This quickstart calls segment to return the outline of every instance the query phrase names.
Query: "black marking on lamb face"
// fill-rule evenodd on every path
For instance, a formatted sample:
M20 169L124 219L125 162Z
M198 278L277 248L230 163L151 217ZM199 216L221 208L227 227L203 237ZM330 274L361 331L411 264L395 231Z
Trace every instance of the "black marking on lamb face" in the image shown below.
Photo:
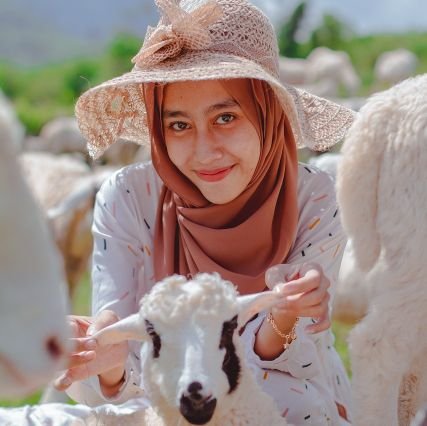
M224 322L222 330L219 348L221 349L225 348L226 350L222 366L222 369L225 373L228 379L229 385L230 386L229 393L232 393L237 387L239 380L241 368L240 365L240 361L236 353L236 349L233 340L233 336L238 324L237 315L229 321Z
M146 319L145 320L145 325L147 333L148 333L152 340L153 346L153 358L158 358L160 353L161 345L161 339L159 335L156 332L152 323Z

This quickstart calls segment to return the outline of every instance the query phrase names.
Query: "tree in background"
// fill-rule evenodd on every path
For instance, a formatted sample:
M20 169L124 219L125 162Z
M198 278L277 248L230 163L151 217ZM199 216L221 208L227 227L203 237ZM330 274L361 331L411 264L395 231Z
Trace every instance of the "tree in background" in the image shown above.
M131 70L132 66L131 60L138 52L141 46L141 39L130 34L122 33L115 37L107 49L107 54L111 62L110 65L110 71L112 75L118 75Z
M310 45L311 49L321 46L324 46L334 50L340 50L344 41L354 36L353 32L349 28L349 27L336 17L329 14L325 14L320 25L312 31L310 38Z
M283 23L278 33L278 41L280 54L284 56L291 57L299 57L299 44L296 39L296 35L299 28L304 17L307 4L303 1L297 5L287 21Z

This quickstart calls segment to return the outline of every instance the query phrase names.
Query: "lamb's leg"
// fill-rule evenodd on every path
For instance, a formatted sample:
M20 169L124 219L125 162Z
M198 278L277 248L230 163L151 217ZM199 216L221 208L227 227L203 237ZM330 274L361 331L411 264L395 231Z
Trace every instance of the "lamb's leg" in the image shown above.
M397 404L399 393L399 386L404 372L408 370L407 360L405 360L405 349L399 351L398 338L394 333L395 328L390 325L389 316L370 312L352 331L349 338L352 367L353 372L352 379L352 386L354 406L354 424L358 426L398 426L398 408Z

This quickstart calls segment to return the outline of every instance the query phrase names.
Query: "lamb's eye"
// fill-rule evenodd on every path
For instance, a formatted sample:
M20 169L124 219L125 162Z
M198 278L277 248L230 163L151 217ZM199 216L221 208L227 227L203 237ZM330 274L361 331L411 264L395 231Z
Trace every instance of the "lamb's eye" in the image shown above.
M153 358L158 358L160 354L161 344L161 340L160 336L156 332L152 323L146 319L145 322L146 331L151 338L152 339L153 347Z

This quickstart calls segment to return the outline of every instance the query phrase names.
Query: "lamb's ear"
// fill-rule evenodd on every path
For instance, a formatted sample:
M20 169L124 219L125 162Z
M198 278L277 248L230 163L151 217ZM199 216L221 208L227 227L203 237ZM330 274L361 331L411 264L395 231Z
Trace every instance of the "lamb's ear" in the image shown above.
M276 305L280 300L280 296L277 290L267 291L261 293L249 294L251 295L238 296L239 311L238 320L238 328L245 326L248 321L255 315L260 312L268 309Z
M136 313L125 318L101 330L93 335L92 338L95 338L100 345L116 344L126 340L135 340L142 341L147 340L148 336L146 332L145 326L141 320L140 314Z
M343 157L337 169L337 198L341 213L341 218L344 229L352 241L356 262L362 271L367 271L371 269L380 255L381 248L379 235L376 228L377 216L377 198L379 182L379 175L383 157L383 153L386 142L383 127L375 113L372 113L375 108L375 102L367 107L361 114L351 128L343 145L342 149Z

